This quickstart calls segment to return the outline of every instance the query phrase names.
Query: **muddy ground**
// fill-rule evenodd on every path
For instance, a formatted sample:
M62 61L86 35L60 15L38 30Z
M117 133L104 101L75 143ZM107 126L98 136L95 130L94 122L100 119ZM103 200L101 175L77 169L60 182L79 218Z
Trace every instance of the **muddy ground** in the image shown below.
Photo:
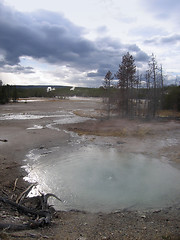
M111 146L126 152L130 152L145 153L155 157L162 156L166 157L174 167L180 168L180 125L178 121L145 121L121 119L116 117L107 120L103 119L105 115L103 103L98 99L89 101L83 100L56 100L22 103L12 103L0 106L0 116L14 114L54 114L63 109L74 112L78 115L93 118L83 123L57 125L58 131L53 129L47 128L47 125L52 122L52 118L30 119L20 120L16 119L12 120L0 120L0 194L15 199L29 184L22 179L26 174L21 167L28 151L35 148L49 148L63 145L66 146L68 141L71 141L71 135L63 129L75 132L87 143L104 146L104 147ZM114 213L94 213L75 211L63 212L65 211L58 211L53 219L51 226L34 230L30 230L14 232L9 232L6 230L0 232L0 239L79 239L83 240L88 239L175 239L180 239L180 204L176 204L165 209L157 209L153 211L132 211L124 209ZM27 221L27 218L21 215L15 210L0 202L0 222L5 222L20 223ZM44 129L40 129L29 130L34 125L41 125ZM15 187L15 180L17 184Z

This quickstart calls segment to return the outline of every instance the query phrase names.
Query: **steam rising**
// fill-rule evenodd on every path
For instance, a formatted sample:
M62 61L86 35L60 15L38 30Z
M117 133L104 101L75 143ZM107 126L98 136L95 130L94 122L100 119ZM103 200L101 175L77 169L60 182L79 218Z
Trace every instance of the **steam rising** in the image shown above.
M140 209L159 208L171 205L180 199L180 177L179 170L173 167L164 159L155 159L141 154L125 153L119 152L112 148L108 149L100 148L93 146L87 146L76 150L63 152L63 149L57 148L49 154L43 155L36 162L31 165L31 170L29 174L29 178L39 182L40 186L45 191L50 191L54 193L64 200L63 206L56 202L55 203L56 208L61 209L65 206L66 209L72 209L87 210L93 212L103 211L108 212L124 208Z

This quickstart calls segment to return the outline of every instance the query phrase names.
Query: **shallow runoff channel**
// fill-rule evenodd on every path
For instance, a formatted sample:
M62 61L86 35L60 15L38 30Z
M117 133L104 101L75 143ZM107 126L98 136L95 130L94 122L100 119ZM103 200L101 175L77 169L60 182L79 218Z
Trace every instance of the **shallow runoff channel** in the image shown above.
M52 192L62 199L62 204L56 200L53 203L58 210L66 210L75 209L93 212L113 212L121 209L138 210L147 210L158 209L174 205L180 201L180 170L169 164L166 159L156 159L143 154L121 152L113 148L107 148L93 144L90 145L78 144L76 146L71 144L67 147L58 147L47 150L45 149L34 149L28 154L26 159L28 163L26 167L28 174L27 180L31 182L38 182L38 186L34 188L31 194L34 195L39 191L46 192Z

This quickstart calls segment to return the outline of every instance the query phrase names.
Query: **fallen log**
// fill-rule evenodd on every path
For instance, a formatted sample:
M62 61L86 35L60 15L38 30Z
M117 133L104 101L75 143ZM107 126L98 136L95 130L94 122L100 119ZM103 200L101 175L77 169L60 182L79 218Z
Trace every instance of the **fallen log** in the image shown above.
M3 229L11 231L18 231L22 230L35 229L41 227L45 227L43 226L51 223L49 222L48 224L45 220L45 218L41 218L38 220L32 221L28 223L21 224L5 223L0 223L0 229Z
M47 216L46 215L46 211L48 210L38 210L29 208L25 206L19 204L7 198L4 198L0 196L0 201L10 205L14 207L21 213L23 213L27 215L33 215L43 217ZM47 209L47 206L46 207Z

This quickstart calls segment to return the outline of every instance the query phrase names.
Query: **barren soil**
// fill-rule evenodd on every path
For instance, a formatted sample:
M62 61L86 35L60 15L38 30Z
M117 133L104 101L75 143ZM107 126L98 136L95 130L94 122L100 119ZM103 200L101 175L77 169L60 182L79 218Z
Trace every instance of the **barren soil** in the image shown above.
M79 115L94 118L82 123L58 125L60 132L46 127L48 123L52 122L51 118L17 120L0 120L0 194L16 199L19 194L27 187L28 183L24 182L23 178L26 174L21 167L28 151L32 149L44 147L49 148L62 145L66 146L71 137L68 132L63 131L63 129L69 130L78 133L80 138L82 137L86 143L97 144L105 147L112 146L123 151L130 152L145 153L156 157L161 156L167 157L174 167L180 168L180 124L176 121L147 122L143 121L114 118L108 120L104 120L103 115L103 105L99 100L89 101L56 100L56 101L49 100L42 102L14 103L0 106L0 117L3 114L35 114L35 115L48 113L53 114L60 110L73 111ZM113 213L94 213L75 211L64 212L58 211L52 222L51 226L34 230L29 230L16 232L0 231L0 239L79 239L83 240L88 239L175 239L180 239L180 205L177 204L165 209L159 209L152 211L131 211L126 209ZM25 222L27 218L0 202L0 222ZM41 125L44 129L27 130L34 125ZM14 183L17 178L17 182L16 189Z

